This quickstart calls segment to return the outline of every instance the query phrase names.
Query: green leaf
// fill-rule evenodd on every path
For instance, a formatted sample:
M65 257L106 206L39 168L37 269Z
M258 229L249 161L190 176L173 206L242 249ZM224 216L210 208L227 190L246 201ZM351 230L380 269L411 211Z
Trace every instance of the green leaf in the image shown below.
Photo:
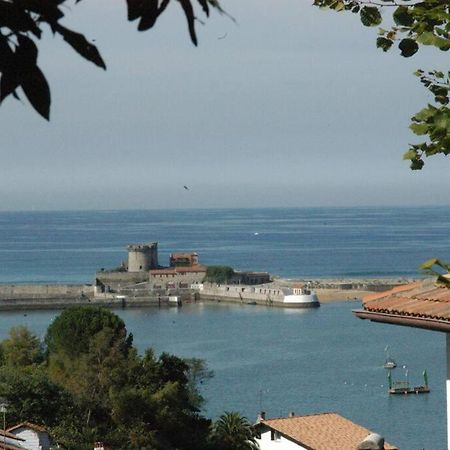
M196 47L198 43L195 30L195 18L193 8L191 3L190 0L178 0L181 5L186 17L186 19L188 23L189 35L190 33L191 40Z
M26 69L27 66L32 66L36 65L38 50L34 42L29 37L22 35L18 35L17 39L19 44L16 51L16 60L18 64L20 64L22 70Z
M54 28L73 49L84 58L92 62L96 65L106 70L106 66L96 46L88 42L84 35L73 31L59 24L57 24Z
M0 104L8 96L14 92L20 84L17 71L14 66L4 70L1 77L0 82Z
M440 104L445 105L449 103L449 99L447 95L439 95L435 96L435 101Z
M417 52L419 47L415 40L408 38L406 38L401 40L399 44L399 48L401 51L401 55L405 57L409 57L413 55Z
M414 19L412 15L410 14L409 9L408 7L404 6L399 6L395 11L393 14L393 18L396 24L402 26L410 26L414 23Z
M24 92L34 109L42 116L46 119L49 120L51 98L50 97L50 88L41 70L36 66L28 68L27 71L21 74L21 86Z
M413 120L420 122L424 122L433 117L436 111L436 108L432 108L428 107L429 108L424 108L413 116L412 119Z
M403 156L403 160L411 160L415 158L417 158L417 152L415 150L411 149L406 152L405 152Z
M209 11L208 0L198 0L198 1L207 17L209 16Z
M450 40L445 38L439 37L436 36L435 38L434 45L443 51L448 51L450 48Z
M435 45L436 40L436 36L431 32L423 32L417 36L417 42L424 45Z
M365 6L361 9L360 14L360 19L364 26L371 27L380 25L382 22L382 18L378 8L374 7Z
M446 277L440 274L437 278L437 282L444 285L448 288L450 288L450 280Z
M158 0L147 0L145 8L142 13L140 21L138 25L138 31L144 31L150 29L155 23L158 17Z
M379 37L376 42L377 48L381 48L385 52L389 50L393 44L393 41L389 39L387 39L383 37Z
M430 270L435 265L440 265L440 263L439 259L435 258L432 258L421 264L420 267L421 270Z
M408 127L417 135L422 135L427 134L429 130L429 126L428 124L420 123L413 123Z
M128 20L131 21L135 20L140 17L142 16L143 11L143 7L144 5L142 0L127 0L127 4Z
M412 160L410 166L411 170L420 170L423 168L424 164L423 160L419 158L417 159Z

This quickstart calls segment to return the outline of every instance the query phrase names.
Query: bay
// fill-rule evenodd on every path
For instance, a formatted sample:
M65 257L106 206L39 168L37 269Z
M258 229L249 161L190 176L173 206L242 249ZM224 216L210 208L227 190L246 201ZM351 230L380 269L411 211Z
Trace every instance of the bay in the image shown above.
M354 318L350 309L361 306L356 302L338 302L310 311L291 311L252 306L194 304L178 309L128 309L116 311L125 321L140 351L151 346L159 353L165 351L184 357L204 357L216 376L202 387L206 399L205 414L213 418L227 410L237 410L253 420L260 409L265 409L269 417L285 415L292 411L301 414L335 411L383 435L404 450L444 450L446 446L445 391L445 343L443 334L421 330L371 323ZM418 277L418 264L434 256L450 262L450 211L445 207L397 208L368 207L364 208L277 208L206 210L1 212L0 213L0 283L92 283L96 269L115 267L126 257L126 244L159 241L160 264L166 264L172 251L197 251L204 264L228 264L242 270L262 270L286 277L318 278L323 277ZM386 371L382 367L385 345L390 345L397 362L408 367L412 384L421 384L421 371L427 368L432 391L429 395L391 397L387 395ZM26 324L41 337L59 311L0 312L0 339L6 337L11 325ZM399 367L394 378L403 378L405 370Z
M254 421L259 410L266 410L268 417L285 416L291 411L300 414L334 411L385 436L387 440L405 450L446 450L445 373L445 341L443 333L372 323L355 318L350 310L360 307L360 302L353 301L326 304L315 310L288 310L246 305L204 304L188 304L180 308L148 308L115 310L124 320L140 352L151 346L158 354L164 351L183 357L196 357L205 359L216 376L201 387L206 400L204 414L214 419L224 411L239 411ZM432 392L427 395L389 396L387 392L387 372L383 367L385 345L390 345L391 351L400 367L393 371L393 378L401 379L406 374L403 365L407 366L411 383L420 385L422 369L427 369ZM6 338L9 327L24 323L42 337L47 327L59 312L55 311L30 311L26 312L1 312L0 317L0 339Z

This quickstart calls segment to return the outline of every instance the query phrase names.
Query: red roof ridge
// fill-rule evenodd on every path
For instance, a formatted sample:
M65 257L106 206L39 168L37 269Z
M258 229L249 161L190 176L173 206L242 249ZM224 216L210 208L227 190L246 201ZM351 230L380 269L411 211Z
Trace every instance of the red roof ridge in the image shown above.
M302 418L315 416L330 415L330 414L339 415L337 412L318 412L320 413L301 414L303 415L297 414L299 415L287 416L278 417L267 419L262 419L261 421L265 423L266 423L272 420L289 420L298 418Z
M373 431L335 412L324 412L306 415L300 415L275 419L261 420L260 425L276 431L286 438L300 445L304 448L320 450L330 450L330 448L338 448L341 450L353 450ZM398 448L385 441L385 448L391 450L395 450Z
M11 427L6 430L8 432L13 431L19 428L23 427L27 427L32 429L36 431L43 432L47 432L46 428L40 425L24 421L26 422L22 422Z
M6 436L16 440L25 441L25 439L19 437L11 433L7 430L0 430L0 436Z
M420 280L415 282L403 285L397 286L391 289L384 291L371 293L363 297L363 303L368 302L372 300L377 300L387 296L399 293L404 291L411 290L424 284L424 280ZM430 280L425 280L428 281Z

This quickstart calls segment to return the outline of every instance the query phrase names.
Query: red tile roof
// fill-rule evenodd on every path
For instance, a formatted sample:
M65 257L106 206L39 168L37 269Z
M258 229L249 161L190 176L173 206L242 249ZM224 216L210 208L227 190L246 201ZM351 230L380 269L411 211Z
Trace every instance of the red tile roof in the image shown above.
M24 447L14 445L6 443L5 445L3 442L0 442L0 450L24 450Z
M2 437L6 435L7 437L18 440L23 441L25 440L11 433L8 428L6 431L5 431L1 429L0 432L0 442L2 438Z
M397 287L387 291L374 293L363 298L363 310L354 311L355 315L361 318L382 322L430 329L438 331L450 331L450 290L443 285L438 284L432 279L425 280Z
M22 422L7 429L7 432L11 432L16 430L20 428L28 428L38 432L47 432L46 428L43 427L43 426L28 422Z
M373 432L335 413L322 413L312 415L302 416L298 416L264 420L260 422L262 426L276 431L286 438L308 449L321 450L355 450L360 443ZM385 442L385 450L396 450L397 447Z
M153 275L163 275L168 274L168 275L172 274L177 275L175 274L190 273L196 273L194 272L206 273L206 267L201 265L192 265L194 266L178 267L174 267L158 269L154 269L150 270L150 274Z
M196 257L199 255L195 252L178 252L176 253L171 253L170 257L173 258L190 258L194 256Z

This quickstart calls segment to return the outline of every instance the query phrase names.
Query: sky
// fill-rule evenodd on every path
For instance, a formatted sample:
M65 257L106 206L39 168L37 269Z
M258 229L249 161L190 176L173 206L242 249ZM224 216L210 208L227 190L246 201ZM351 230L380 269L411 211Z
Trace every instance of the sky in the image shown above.
M65 25L83 33L97 45L107 65L107 72L82 59L63 41L46 30L38 61L52 88L51 122L44 121L27 103L8 98L0 107L0 210L123 209L343 206L382 205L449 205L448 172L450 161L441 156L428 159L422 171L412 171L402 157L409 144L421 141L408 130L411 116L432 100L413 73L417 68L448 69L448 54L425 47L414 58L401 58L397 49L385 54L376 48L377 29L363 27L356 15L321 11L306 0L222 0L222 6L235 18L235 22L213 11L210 19L196 25L200 45L194 48L189 39L185 19L177 1L172 3L151 31L137 32L137 22L127 22L125 0L86 0L66 9Z

